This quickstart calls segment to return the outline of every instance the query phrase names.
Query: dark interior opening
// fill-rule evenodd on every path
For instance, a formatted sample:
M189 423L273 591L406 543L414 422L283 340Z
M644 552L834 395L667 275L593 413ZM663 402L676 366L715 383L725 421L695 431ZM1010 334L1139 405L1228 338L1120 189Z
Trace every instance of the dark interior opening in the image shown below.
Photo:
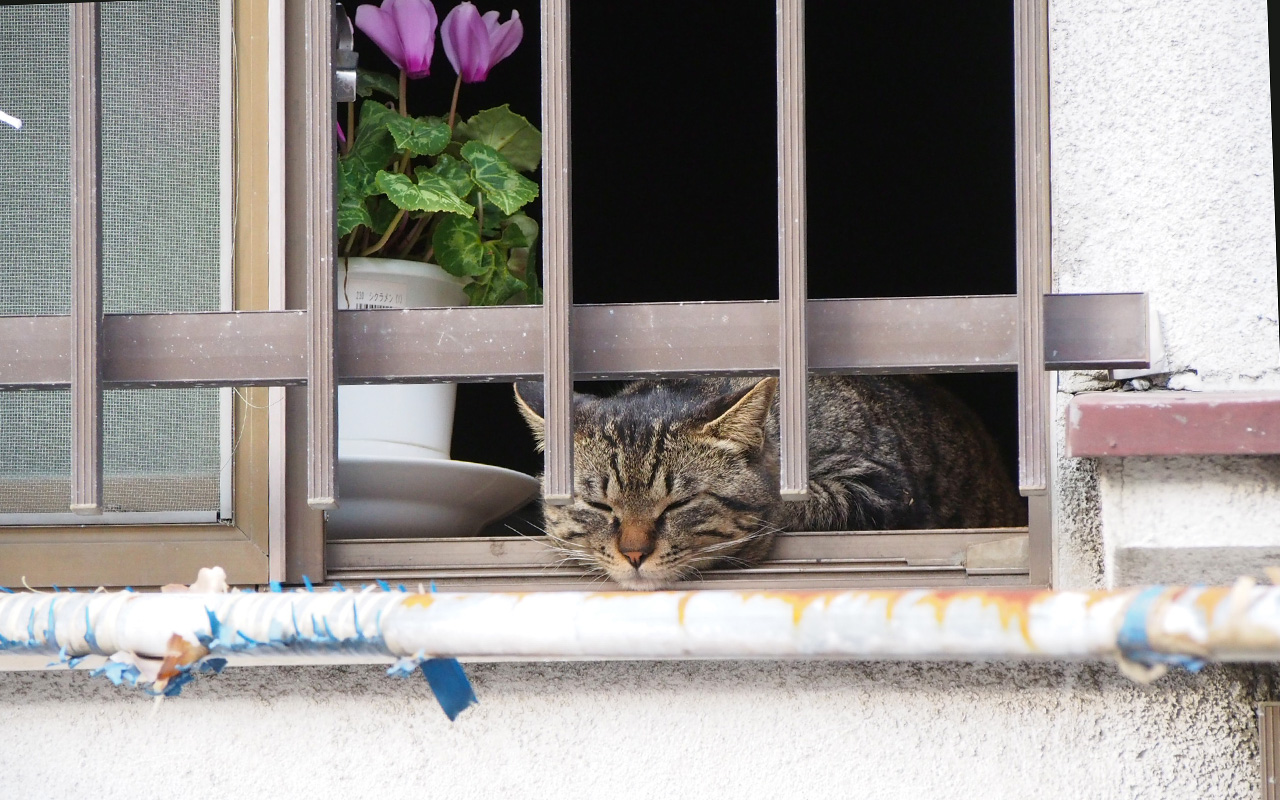
M1014 146L1012 6L1006 0L922 6L877 0L863 3L808 3L806 24L809 292L815 298L1013 293L1015 289ZM597 303L776 298L775 13L772 3L725 4L658 2L620 9L615 3L574 3L571 30L574 302ZM537 473L542 466L505 383L460 385L452 457ZM539 126L538 3L519 0L498 5L504 18L516 7L525 26L524 42L512 57L496 67L486 83L463 86L459 112L465 115L504 102ZM1016 381L1010 373L939 376L980 414L1006 453L1011 474L1016 462ZM447 108L455 76L438 46L431 79L412 82L412 102L417 109ZM362 66L391 71L376 47L357 31ZM442 20L454 2L436 7Z

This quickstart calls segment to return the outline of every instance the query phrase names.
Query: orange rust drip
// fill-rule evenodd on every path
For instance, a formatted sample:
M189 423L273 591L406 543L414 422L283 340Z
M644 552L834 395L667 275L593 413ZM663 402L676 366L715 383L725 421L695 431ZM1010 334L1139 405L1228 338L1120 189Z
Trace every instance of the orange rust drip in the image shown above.
M1202 612L1207 623L1212 625L1216 611L1219 605L1229 597L1231 591L1230 587L1211 587L1203 590L1194 600L1194 605Z
M434 603L435 599L431 594L412 594L402 600L402 605L413 607L428 608Z
M679 625L684 626L686 619L686 610L688 603L693 596L693 592L685 592L679 600L677 605L678 619Z
M892 620L893 615L896 604L906 595L906 591L878 590L857 591L857 596L861 599L865 599L868 603L883 600L885 603L886 622Z
M1021 591L1015 590L995 592L955 590L953 591L935 591L915 599L915 603L932 607L938 624L942 625L948 608L955 602L978 600L984 608L993 607L997 609L1001 625L1007 632L1015 623L1026 644L1032 645L1029 628L1029 610L1032 603L1051 595L1041 591Z
M780 601L790 606L792 610L793 624L798 625L806 608L816 602L828 600L843 593L830 591L811 591L779 592L760 591L756 592L738 592L744 602L756 597Z

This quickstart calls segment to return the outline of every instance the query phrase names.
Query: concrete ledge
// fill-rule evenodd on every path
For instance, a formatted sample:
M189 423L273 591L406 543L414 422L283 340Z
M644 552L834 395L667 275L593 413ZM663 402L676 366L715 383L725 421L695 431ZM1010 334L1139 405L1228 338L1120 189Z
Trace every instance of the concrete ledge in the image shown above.
M1263 455L1280 453L1280 392L1106 392L1077 395L1068 403L1066 453L1071 457L1139 456Z
M1264 582L1268 581L1262 569L1269 566L1280 566L1280 547L1228 547L1120 547L1115 550L1111 585L1116 588L1131 586L1156 585L1231 585L1238 577L1249 576Z

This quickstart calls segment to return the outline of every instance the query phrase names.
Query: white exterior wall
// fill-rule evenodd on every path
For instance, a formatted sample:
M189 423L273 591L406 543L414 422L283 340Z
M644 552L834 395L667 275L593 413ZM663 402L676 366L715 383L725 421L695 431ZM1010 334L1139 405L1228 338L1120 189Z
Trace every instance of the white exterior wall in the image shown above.
M1121 798L1253 798L1257 791L1254 702L1270 692L1247 670L1213 669L1200 676L1173 675L1147 687L1130 684L1109 667L814 663L472 664L480 704L449 725L420 680L390 680L376 667L238 669L203 679L157 709L140 695L76 673L0 673L0 797L148 797L184 793L245 797L629 797ZM1057 291L1149 291L1164 314L1167 343L1177 367L1196 370L1205 388L1280 388L1265 2L1258 0L1057 1L1051 11L1054 261ZM1103 584L1108 551L1133 543L1279 543L1280 476L1273 460L1132 461L1106 464L1057 460L1055 582L1064 589ZM1068 393L1090 381L1074 375L1060 382L1059 415Z
M1182 390L1280 389L1280 325L1278 321L1275 218L1266 3L1255 0L1102 2L1054 2L1051 15L1053 260L1056 292L1147 291L1159 313L1173 377L1155 381ZM1060 586L1115 585L1161 581L1227 581L1262 558L1280 558L1280 458L1102 459L1095 463L1059 460L1059 509L1074 513L1060 516L1056 572ZM1081 374L1062 374L1059 381L1058 413L1074 391L1111 387ZM1252 548L1233 557L1213 547ZM1146 563L1118 557L1141 550ZM1177 556L1160 554L1160 548L1185 548Z
M1130 683L1109 667L808 663L658 663L470 665L480 703L449 724L422 680L388 679L378 667L236 669L195 683L157 709L143 697L79 673L0 673L5 723L0 729L0 796L19 798L143 798L183 796L249 798L586 798L702 798L944 800L1249 799L1256 797L1251 687L1238 682L1239 671L1168 678L1149 688Z

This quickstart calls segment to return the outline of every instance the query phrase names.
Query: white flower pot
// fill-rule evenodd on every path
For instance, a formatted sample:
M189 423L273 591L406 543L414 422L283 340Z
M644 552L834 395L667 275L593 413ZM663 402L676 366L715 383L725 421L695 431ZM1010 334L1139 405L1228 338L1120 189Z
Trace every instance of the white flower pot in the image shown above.
M449 459L456 393L455 384L412 384L373 386L340 386L338 390L339 416L339 457L433 459ZM465 281L450 275L437 265L406 260L354 257L338 259L337 308L398 308L460 306L468 304L461 287Z

